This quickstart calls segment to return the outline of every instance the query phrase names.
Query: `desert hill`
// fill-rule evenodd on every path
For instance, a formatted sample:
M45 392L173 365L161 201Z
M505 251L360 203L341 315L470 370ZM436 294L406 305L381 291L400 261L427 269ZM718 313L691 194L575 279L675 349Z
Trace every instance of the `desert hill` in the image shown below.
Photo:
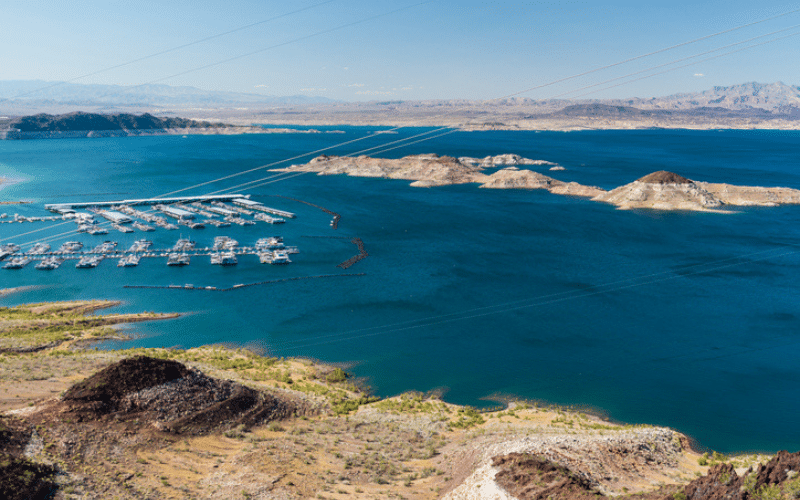
M622 209L645 208L665 210L717 211L739 206L775 206L783 204L800 204L800 190L780 187L741 186L718 183L697 182L690 180L671 172L659 171L640 178L635 181L594 197L593 200L610 203Z
M200 128L223 127L227 125L192 120L183 118L159 118L148 113L137 115L127 113L109 114L103 114L78 112L59 115L40 114L22 117L12 120L8 124L8 128L18 130L22 132L62 132L79 131L144 130L186 128Z

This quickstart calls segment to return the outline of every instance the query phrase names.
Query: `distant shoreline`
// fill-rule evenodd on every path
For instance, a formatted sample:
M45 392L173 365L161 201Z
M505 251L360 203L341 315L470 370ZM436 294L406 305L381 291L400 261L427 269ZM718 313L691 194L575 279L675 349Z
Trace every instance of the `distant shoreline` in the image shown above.
M257 134L305 134L328 133L340 133L340 131L322 131L311 129L267 128L259 126L230 126L226 127L157 129L127 130L92 130L70 131L47 131L25 132L14 130L0 130L0 140L25 140L48 139L89 138L134 137L200 135L234 135Z

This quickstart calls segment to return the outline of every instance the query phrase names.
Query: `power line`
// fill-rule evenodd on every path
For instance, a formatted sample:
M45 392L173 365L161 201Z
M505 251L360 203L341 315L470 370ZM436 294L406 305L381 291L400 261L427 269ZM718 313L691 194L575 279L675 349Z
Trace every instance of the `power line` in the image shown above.
M528 297L499 304L478 307L466 310L398 322L394 323L348 331L285 342L278 344L280 348L293 348L287 344L308 342L314 340L334 338L361 332L373 330L379 330L426 321L436 320L458 316L471 312L483 311L514 306L527 303L531 301L540 301L546 299L569 298L579 292L573 291L549 294L533 298ZM777 250L773 248L768 250L759 251L724 259L687 266L682 268L679 273L692 269L714 266L731 261L738 261L731 263L734 265L752 263L752 260L737 262L744 259L768 253L773 253ZM675 271L663 271L647 274L615 281L590 287L598 293L605 293L617 290L618 285L671 274ZM705 269L691 273L693 275L708 272L716 269ZM765 256L764 260L775 256Z
M739 45L780 33L798 28L800 24L797 24L790 27L768 33L737 42L696 54L678 59L656 66L611 79L595 84L589 85L550 97L548 99L554 99L616 81L664 67L670 66L674 64L699 57L726 49L734 46ZM717 57L721 57L730 53L718 55ZM777 40L772 40L764 43L769 43Z
M704 59L666 70L638 78L614 85L576 96L575 98L582 97L613 88L656 76L680 69L692 66L718 58L747 50L778 41L800 35L800 32L798 32L748 46Z
M127 87L120 91L102 95L98 99L120 94L138 88L188 74L217 66L240 59L305 40L323 35L361 24L404 11L413 8L433 2L434 0L426 0L421 2L403 7L397 9L358 20L290 40L253 51L237 55L208 64L186 70L164 77L159 78L145 83L133 86Z
M556 80L545 85L546 86L581 76L608 68L621 65L629 62L680 47L727 33L772 20L800 11L800 9L796 9L782 14L718 32L713 34L704 36L696 39L642 55L599 68L564 79ZM370 138L371 135L343 142L336 145L324 148L287 159L260 166L255 168L239 172L201 183L158 196L163 197L182 192L199 187L205 186L217 182L233 178L242 175L290 161L333 149L345 145L357 142ZM233 188L226 188L213 192L216 193L236 189L241 186L254 185L250 187L259 187L263 185L294 177L297 175L291 175L281 179L269 180L277 176L272 176L245 183ZM401 8L391 12L375 16L357 21L328 30L329 31L340 29L344 27L361 23L374 18L381 17L386 15L430 2L431 0L413 5ZM409 140L415 137L422 136L434 132L447 129L447 127L443 127L434 131L430 131L414 136L389 143L391 144ZM451 111L442 114L426 118L431 119L453 114L457 111ZM510 95L487 100L483 102L489 102L510 97L511 95ZM21 234L23 235L32 234L47 229L47 228ZM405 144L408 145L423 142L426 138ZM452 129L451 131L434 137L428 137L431 139L457 131ZM385 152L403 146L398 146L386 149L380 152ZM403 128L398 126L388 130L389 132ZM377 146L364 151L378 149L383 146ZM20 234L9 238L0 239L1 241L20 236ZM316 34L312 34L302 38L316 36ZM244 57L244 55L233 57L231 60L240 57ZM514 96L527 91L528 90L513 94ZM757 45L761 45L772 42L768 41ZM293 42L289 41L281 45L284 45ZM257 183L262 181L269 181L258 184ZM779 33L786 30L778 30ZM220 64L223 62L213 63ZM662 67L662 65L655 67Z
M752 26L800 12L800 9L796 9L774 16L756 21L708 35L686 42L681 43L618 62L607 65L570 76L539 85L498 98L496 99L504 99L520 95L535 90L543 88L584 76L651 56L705 40Z
M436 320L416 325L384 330L367 334L355 335L291 347L290 349L299 349L348 340L371 337L437 325L450 323L505 313L568 301L642 286L710 272L737 266L747 263L776 258L799 253L796 249L787 252L745 262L724 265L692 273L675 275L640 283L635 283L606 290L596 291L579 294L510 307L499 310L470 314L469 310L456 317Z
M122 63L108 67L50 85L22 93L12 97L0 98L0 102L19 98L66 84L140 62L162 55L173 52L231 34L264 24L330 3L337 0L326 0L315 4L267 19L242 26L183 44L153 53Z

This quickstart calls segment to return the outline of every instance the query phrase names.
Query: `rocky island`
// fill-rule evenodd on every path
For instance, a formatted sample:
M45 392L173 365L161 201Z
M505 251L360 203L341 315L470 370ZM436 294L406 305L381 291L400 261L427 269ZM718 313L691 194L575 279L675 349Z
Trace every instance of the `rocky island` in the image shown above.
M481 411L444 402L433 394L410 393L384 399L370 396L353 383L342 369L303 359L274 359L245 350L211 346L189 349L139 349L100 352L80 343L50 344L49 336L66 332L74 339L91 338L98 325L123 319L111 316L84 316L106 302L88 301L29 305L0 309L0 317L8 326L1 337L14 346L22 343L39 348L2 354L0 422L0 497L11 500L37 498L294 498L523 499L592 499L623 495L637 500L795 498L800 488L800 454L725 456L694 451L691 441L677 430L645 425L624 425L580 411L509 400L504 408Z
M671 172L659 171L643 177L631 183L597 196L592 199L613 204L622 209L645 208L664 210L721 211L730 211L727 207L746 206L763 206L770 207L785 204L800 204L800 190L788 188L776 187L739 186L719 183L696 182Z
M444 186L456 184L477 183L483 188L500 189L545 189L556 194L565 194L584 197L593 197L605 192L600 188L572 183L566 183L526 169L519 169L516 165L557 166L553 162L542 160L533 160L512 154L490 156L482 159L467 157L458 158L433 154L421 154L395 159L372 158L367 156L347 157L323 155L313 159L305 165L295 165L274 171L291 172L315 172L319 175L332 175L343 174L359 177L378 177L382 178L412 180L411 186L418 187ZM505 167L489 175L482 173L486 168Z
M608 191L599 187L558 180L522 166L549 166L551 171L564 171L564 167L545 160L531 160L511 153L483 158L440 156L436 154L421 154L395 159L374 158L366 156L348 157L323 155L313 159L308 163L275 170L282 172L315 172L319 175L331 175L344 174L352 176L412 180L411 187L427 187L474 183L488 189L543 189L555 194L587 198L614 205L621 209L644 208L662 210L708 211L730 213L731 207L752 206L770 207L786 204L800 204L800 190L791 188L748 186L693 181L671 172L663 171L654 172L633 182ZM489 175L483 171L490 168L499 168Z

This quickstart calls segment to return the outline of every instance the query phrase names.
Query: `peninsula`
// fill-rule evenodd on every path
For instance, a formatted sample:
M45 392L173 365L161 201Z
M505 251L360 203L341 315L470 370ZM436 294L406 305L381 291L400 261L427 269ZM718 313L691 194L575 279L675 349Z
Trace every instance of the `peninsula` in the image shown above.
M78 111L61 115L39 114L11 119L0 126L0 139L80 138L85 137L115 137L161 135L188 135L192 134L213 135L259 134L270 133L321 133L314 129L269 128L257 126L232 125L219 122L201 121L176 117L157 117L149 113L139 115L127 113L108 114L88 113Z
M549 161L528 159L514 154L491 156L481 159L466 157L458 158L433 154L423 154L394 159L373 158L365 156L352 157L320 156L305 164L274 170L282 172L315 172L319 175L345 174L350 176L413 180L411 187L426 187L473 183L488 189L544 189L554 194L582 197L614 205L621 209L644 208L662 210L683 210L731 213L731 207L754 206L772 207L787 204L800 204L800 190L784 187L739 186L730 184L693 181L671 172L661 171L652 173L633 182L608 191L598 187L558 180L526 168L518 167L548 166L550 171L564 171L563 167ZM483 172L490 168L500 168L490 174Z
M384 399L372 397L350 381L343 369L306 360L264 357L246 350L209 346L190 349L137 349L98 352L84 343L52 344L47 337L71 324L70 336L77 339L92 337L92 330L123 317L82 315L111 303L87 301L28 305L0 309L0 318L7 327L1 335L5 342L40 347L3 356L0 365L0 460L0 496L7 499L44 498L54 491L66 498L354 498L465 499L600 498L625 494L634 499L715 498L753 498L757 493L790 494L800 490L800 479L785 471L800 469L800 454L725 456L694 451L688 437L670 428L621 424L574 410L509 400L504 408L485 411L449 404L434 396L412 393ZM135 314L126 319L149 319Z

